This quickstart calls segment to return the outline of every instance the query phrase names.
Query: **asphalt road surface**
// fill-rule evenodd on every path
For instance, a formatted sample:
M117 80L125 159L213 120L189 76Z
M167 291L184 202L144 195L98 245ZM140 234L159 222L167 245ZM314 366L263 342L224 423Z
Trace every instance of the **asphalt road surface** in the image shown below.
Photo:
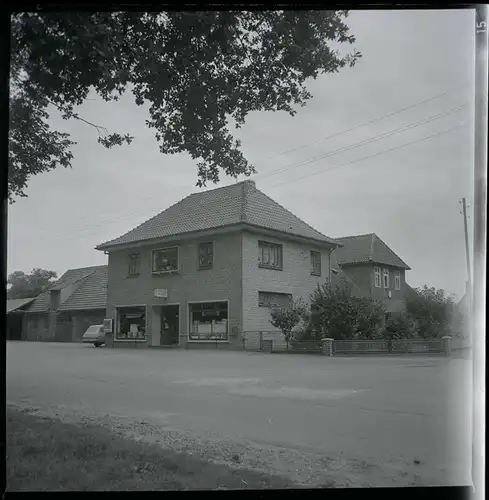
M90 345L18 342L7 342L7 402L38 407L64 407L76 411L120 415L200 435L207 433L266 446L278 446L301 453L312 453L324 456L353 458L379 466L397 463L397 472L404 466L415 467L421 484L468 484L470 480L470 407L468 378L471 368L471 361L438 357L329 358L321 356L212 351L97 349Z

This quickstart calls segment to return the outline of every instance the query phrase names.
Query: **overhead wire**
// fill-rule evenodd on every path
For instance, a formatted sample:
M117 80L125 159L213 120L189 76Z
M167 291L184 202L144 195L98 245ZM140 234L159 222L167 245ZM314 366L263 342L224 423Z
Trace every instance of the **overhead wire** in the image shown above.
M462 105L404 126L367 139L342 148L337 149L315 157L263 174L262 179L317 161L326 157L352 150L362 146L411 129L449 115L465 107L466 103ZM318 142L323 142L329 139L357 129L367 125L398 114L449 94L454 90L442 93L401 109L376 118L363 123L357 126L330 135ZM154 208L154 210L128 214L116 219L101 221L94 224L87 225L69 232L74 233L84 232L88 229L96 229L106 225L113 224L140 216L147 216L151 213L154 217L154 211L160 212L163 210ZM325 170L325 171L347 165L361 160L361 159ZM65 233L58 233L54 235L51 232L50 236L55 236L54 240L58 236L65 236ZM140 201L152 199L155 195L151 195L140 199ZM288 182L273 185L268 187L273 188L288 183ZM188 183L184 185L175 187L176 189L188 187ZM309 176L308 174L304 177L299 177L298 180ZM278 155L286 154L286 151ZM418 140L411 143L420 142ZM371 156L379 155L378 153ZM384 151L387 152L394 149Z
M295 182L336 169L345 167L374 157L406 147L441 135L452 131L458 129L465 127L465 124L462 124L434 133L395 147L380 151L370 155L344 163L316 171L303 176L287 180L287 181L270 186L267 186L267 189L270 189L285 185L292 182Z

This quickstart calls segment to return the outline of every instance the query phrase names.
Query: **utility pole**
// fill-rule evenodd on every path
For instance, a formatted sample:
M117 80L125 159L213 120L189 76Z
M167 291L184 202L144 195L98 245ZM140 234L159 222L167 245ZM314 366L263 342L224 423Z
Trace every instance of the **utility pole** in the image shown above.
M467 293L472 290L471 270L470 261L470 255L469 246L468 233L467 214L467 210L466 199L465 197L461 199L462 207L462 213L464 220L465 245L466 251L466 255L467 275L468 279L467 280Z
M475 498L483 499L485 478L484 469L484 449L485 405L484 395L485 391L485 352L486 268L487 204L487 169L488 99L488 74L489 70L488 49L489 44L488 29L488 4L476 4L475 11L475 89L474 152L474 224L474 265L472 299L472 315L471 322L473 350L472 354L473 368L473 404L472 408L473 420L472 426L473 432L473 446L472 459L473 481L475 489Z

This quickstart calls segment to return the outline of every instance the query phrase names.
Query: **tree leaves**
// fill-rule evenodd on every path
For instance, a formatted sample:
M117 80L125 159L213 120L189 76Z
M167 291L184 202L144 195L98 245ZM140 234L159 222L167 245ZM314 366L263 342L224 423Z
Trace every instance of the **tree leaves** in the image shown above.
M30 154L21 155L17 149L15 162L9 157L9 199L24 193L28 177L55 168L57 165L70 166L72 157L69 149L72 144L66 135L50 130L46 123L49 102L61 110L65 118L84 119L73 112L75 107L82 104L92 89L106 101L115 100L130 88L137 104L150 103L150 116L145 124L154 130L163 155L186 152L197 161L197 186L218 182L220 173L237 178L238 175L249 175L256 171L243 155L240 144L229 131L230 120L239 128L252 111L283 111L295 115L297 106L303 106L312 97L305 87L306 78L316 78L321 73L334 73L348 65L352 67L361 55L354 51L341 57L328 43L352 44L355 40L344 22L347 11L246 11L168 12L168 13L111 12L28 13L14 15L12 18L12 99L29 100L32 112L37 115L37 126L25 122L11 122L12 137L27 137L31 148ZM105 147L130 143L127 133L108 133L97 141ZM29 159L35 152L38 142L41 150L47 150L32 169Z
M35 297L49 288L57 277L57 272L36 268L26 275L23 271L15 271L8 276L7 281L8 288L7 295L7 299L15 299Z
M303 322L306 322L308 318L308 308L301 299L293 300L287 307L272 306L270 309L271 318L270 322L275 328L279 328L281 330L288 345L293 336L293 329Z
M417 334L422 338L438 338L444 335L448 332L454 309L454 301L453 296L446 296L444 289L437 289L425 285L421 288L415 288L416 293L406 298L406 307L408 315L416 325Z

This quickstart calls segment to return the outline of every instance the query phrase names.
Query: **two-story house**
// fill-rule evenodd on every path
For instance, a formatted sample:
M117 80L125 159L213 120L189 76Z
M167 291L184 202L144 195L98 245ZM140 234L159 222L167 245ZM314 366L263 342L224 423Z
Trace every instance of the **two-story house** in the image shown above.
M343 246L337 248L332 254L332 269L340 268L360 289L363 295L382 301L387 312L400 312L405 310L405 299L408 288L405 277L405 272L411 268L383 241L375 233L362 235L343 237L335 239Z
M330 253L338 246L337 242L317 231L256 188L254 181L247 181L190 195L124 235L95 247L108 254L107 318L113 319L113 345L141 347L152 346L199 346L211 342L222 347L236 347L242 344L243 333L271 329L268 304L288 302L291 297L308 299L311 292L330 275Z

